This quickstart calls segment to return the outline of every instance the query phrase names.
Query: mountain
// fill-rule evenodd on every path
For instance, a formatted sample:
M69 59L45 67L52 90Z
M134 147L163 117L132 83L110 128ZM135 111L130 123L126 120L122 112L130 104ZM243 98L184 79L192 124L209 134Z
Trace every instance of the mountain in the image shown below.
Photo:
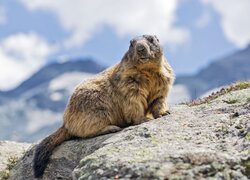
M91 73L97 73L105 69L105 67L98 64L94 61L90 59L76 59L62 63L55 62L47 65L31 76L30 78L26 80L22 83L16 88L12 90L5 92L1 92L0 90L0 97L13 97L19 96L26 91L33 88L50 81L51 79L55 78L64 73L69 72L74 72L72 71Z
M231 55L225 57L221 59L216 60L206 67L200 70L197 74L189 76L183 76L177 77L175 83L185 85L188 89L190 93L192 98L194 99L200 96L206 92L212 89L230 84L233 82L241 80L250 80L250 44L248 47Z

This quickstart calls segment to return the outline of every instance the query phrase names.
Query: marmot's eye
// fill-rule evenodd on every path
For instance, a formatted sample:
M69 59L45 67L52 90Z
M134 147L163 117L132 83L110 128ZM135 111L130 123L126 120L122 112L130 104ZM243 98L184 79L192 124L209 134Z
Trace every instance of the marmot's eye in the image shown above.
M154 42L154 38L152 36L148 36L148 38L147 38L150 43L153 43Z

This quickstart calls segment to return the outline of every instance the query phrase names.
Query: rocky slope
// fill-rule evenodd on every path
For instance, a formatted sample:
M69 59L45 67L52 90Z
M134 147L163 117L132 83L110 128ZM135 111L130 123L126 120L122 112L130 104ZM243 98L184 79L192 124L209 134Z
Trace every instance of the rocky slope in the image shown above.
M124 129L120 132L97 137L90 139L78 139L65 142L55 150L52 156L43 178L47 180L54 179L160 179L199 179L212 177L218 179L250 179L250 82L238 84L236 88L229 88L202 101L179 105L172 107L170 115L136 126L132 126ZM31 163L33 156L34 148L31 148L18 162L16 166L12 169L10 179L17 180L33 179L31 167Z

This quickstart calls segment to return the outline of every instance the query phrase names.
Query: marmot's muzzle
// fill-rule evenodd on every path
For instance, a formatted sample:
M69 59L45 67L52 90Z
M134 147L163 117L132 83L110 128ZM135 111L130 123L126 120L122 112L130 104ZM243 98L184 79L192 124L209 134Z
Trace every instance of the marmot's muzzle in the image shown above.
M136 49L138 56L139 54L139 57L143 59L147 59L149 56L149 51L147 45L142 42L143 43L139 43L136 45Z

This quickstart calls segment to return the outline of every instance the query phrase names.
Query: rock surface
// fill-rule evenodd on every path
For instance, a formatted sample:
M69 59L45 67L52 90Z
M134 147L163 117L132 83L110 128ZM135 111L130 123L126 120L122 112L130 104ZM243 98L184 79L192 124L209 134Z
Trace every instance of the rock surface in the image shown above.
M19 143L7 141L0 141L0 179L4 179L3 178L8 176L9 172L9 169L12 165L9 163L15 163L18 159L19 158L23 156L25 152L31 145L32 144L23 143Z
M27 143L19 143L8 141L0 141L0 171L5 169L8 162L7 161L9 157L13 156L18 157L20 158L31 145Z
M90 139L78 139L65 142L55 150L52 156L43 178L47 180L54 179L159 179L200 179L204 178L227 179L250 179L250 88L230 92L200 104L191 106L183 104L172 107L170 115L136 126L132 126L124 129L120 132L97 137ZM12 170L10 179L16 180L33 179L31 165L34 148L31 148Z

